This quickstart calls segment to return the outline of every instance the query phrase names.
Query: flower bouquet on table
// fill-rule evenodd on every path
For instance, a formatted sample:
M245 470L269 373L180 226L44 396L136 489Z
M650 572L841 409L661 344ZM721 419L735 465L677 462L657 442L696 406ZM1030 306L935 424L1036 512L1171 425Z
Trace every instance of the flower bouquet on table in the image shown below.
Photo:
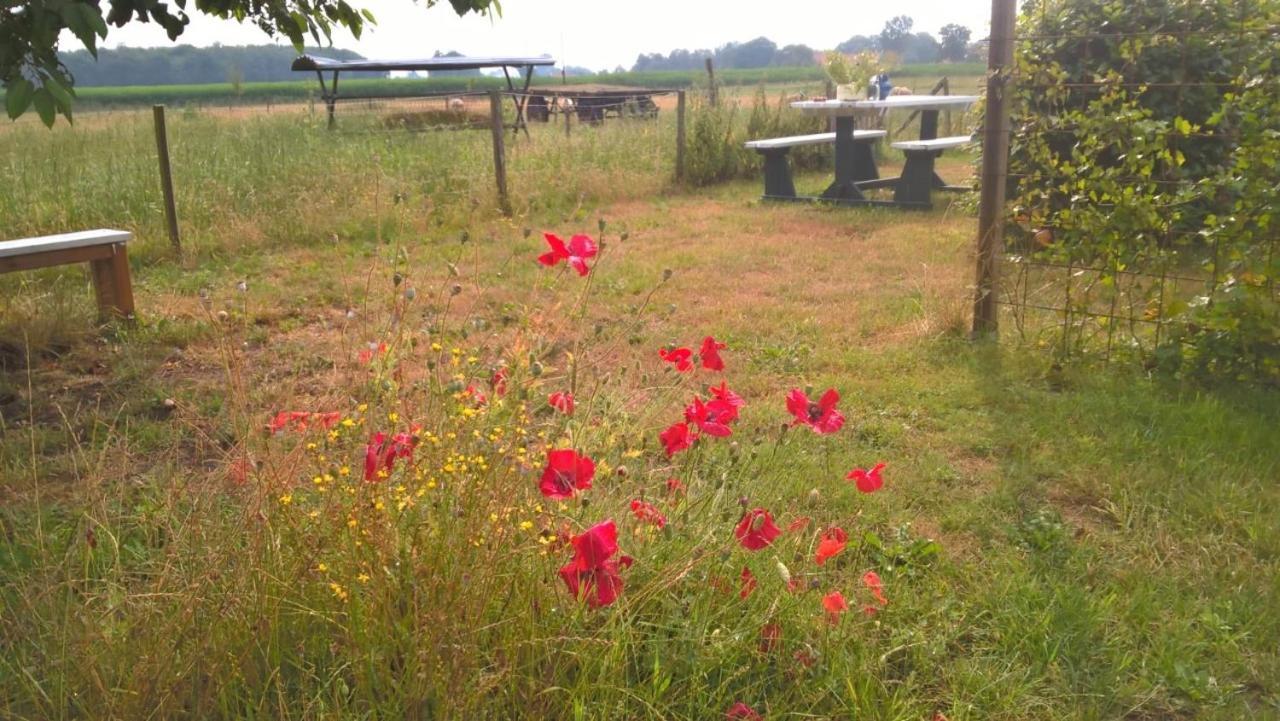
M864 52L853 54L846 54L835 51L828 51L825 55L823 65L824 71L836 88L836 98L842 100L852 100L861 97L860 84L878 69L878 58L874 53Z

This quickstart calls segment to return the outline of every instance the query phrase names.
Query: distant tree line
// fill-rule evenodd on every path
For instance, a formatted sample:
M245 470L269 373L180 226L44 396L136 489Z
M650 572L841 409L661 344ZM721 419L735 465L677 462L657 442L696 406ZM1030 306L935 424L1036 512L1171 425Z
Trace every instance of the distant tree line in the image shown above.
M839 44L836 49L846 54L867 51L892 53L905 63L957 62L982 59L982 47L970 41L972 33L968 28L957 24L947 24L940 29L937 38L927 32L913 32L914 20L907 16L897 16L886 23L879 35L856 35ZM707 58L712 58L717 68L758 68L784 66L812 66L818 63L818 53L811 47L801 44L780 47L765 36L742 43L729 43L714 50L701 49L695 50L677 49L666 55L656 53L639 55L631 70L638 71L694 70L703 67Z
M291 46L264 45L196 47L184 44L171 47L99 49L97 61L85 50L63 53L59 56L74 78L77 87L98 86L226 83L296 80L301 76L289 68L297 53ZM332 48L306 48L305 52L342 60L363 59L353 51ZM386 77L387 73L361 73L365 77Z

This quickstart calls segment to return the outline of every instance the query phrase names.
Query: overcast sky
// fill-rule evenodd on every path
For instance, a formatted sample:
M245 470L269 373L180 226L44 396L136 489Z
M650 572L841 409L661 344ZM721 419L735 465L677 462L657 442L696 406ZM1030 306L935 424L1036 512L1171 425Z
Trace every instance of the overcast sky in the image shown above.
M764 35L780 45L799 43L826 50L855 34L877 34L890 17L904 13L915 20L914 30L935 34L944 24L957 23L971 28L974 39L985 36L989 22L991 0L896 0L890 3L850 0L503 0L503 16L458 18L445 1L430 9L409 0L350 0L354 6L370 8L379 22L357 41L345 32L334 33L334 46L352 49L371 59L399 59L431 56L436 50L455 50L468 55L524 55L548 53L561 63L599 69L630 68L639 53L668 52L677 48L713 48L731 41L745 41ZM212 19L194 12L191 23L179 42L196 45L227 44L259 44L271 41L257 27ZM125 28L111 28L106 47L169 45L166 35L154 24L131 24ZM64 49L80 48L74 37L64 40Z

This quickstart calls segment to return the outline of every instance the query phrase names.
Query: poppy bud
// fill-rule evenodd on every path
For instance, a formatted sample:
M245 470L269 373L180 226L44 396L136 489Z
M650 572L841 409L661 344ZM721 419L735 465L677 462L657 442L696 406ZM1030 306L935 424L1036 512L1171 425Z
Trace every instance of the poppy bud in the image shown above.
M462 286L458 284L451 285L450 291L451 295L455 296L460 294L462 291Z
M739 497L739 505L745 509L750 503L749 499L745 496Z
M413 301L416 297L416 289L413 287L407 287L404 292L404 297L408 300Z
M780 560L776 564L780 576L783 581L784 585L791 585L792 579L789 569Z
M522 231L522 236L526 239L530 237L532 233L532 229L528 227L524 227Z
M809 580L809 586L810 590L817 590L820 586L820 582L818 578L814 578Z
M673 271L670 267L663 270L663 281L669 280L673 275Z
M617 476L625 478L628 474L628 468L624 465L620 465L614 470Z
M404 278L402 274L398 272L393 274L393 284L398 287L403 281Z
M620 241L624 241L628 240L629 236L629 232L625 231L623 231L620 235L619 237Z
M817 505L820 501L820 493L817 488L813 488L809 493L808 500L810 505Z
M431 370L435 369L437 365L435 359L428 359L426 363L426 367Z
M464 244L468 242L470 238L468 230L462 230L459 236L459 242Z
M581 507L585 508L589 507L590 503L589 499L583 495L581 498Z
M536 378L541 376L543 372L543 366L539 361L535 361L531 364L530 369L531 375Z
M605 231L607 224L606 220L601 217L598 221L598 227L600 232L602 233Z

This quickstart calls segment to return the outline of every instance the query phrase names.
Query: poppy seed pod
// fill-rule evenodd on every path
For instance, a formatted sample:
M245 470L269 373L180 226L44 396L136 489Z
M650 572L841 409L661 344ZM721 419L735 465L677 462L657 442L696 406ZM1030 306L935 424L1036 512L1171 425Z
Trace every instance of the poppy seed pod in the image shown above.
M539 361L535 361L531 364L530 369L531 375L536 378L541 376L544 370L543 366Z
M401 285L404 279L404 277L401 273L397 272L393 274L393 285L397 286Z
M607 226L607 221L601 217L598 221L598 227L600 232L603 233Z
M662 273L663 281L669 280L674 274L672 268L665 268Z
M817 505L820 501L820 493L817 488L813 488L809 493L808 500L810 505Z
M414 300L416 297L416 289L413 287L407 287L404 292L404 297L408 300Z
M451 295L455 296L460 294L462 291L462 286L458 284L451 285L450 291Z
M529 238L533 232L531 228L525 227L522 231L523 238Z

